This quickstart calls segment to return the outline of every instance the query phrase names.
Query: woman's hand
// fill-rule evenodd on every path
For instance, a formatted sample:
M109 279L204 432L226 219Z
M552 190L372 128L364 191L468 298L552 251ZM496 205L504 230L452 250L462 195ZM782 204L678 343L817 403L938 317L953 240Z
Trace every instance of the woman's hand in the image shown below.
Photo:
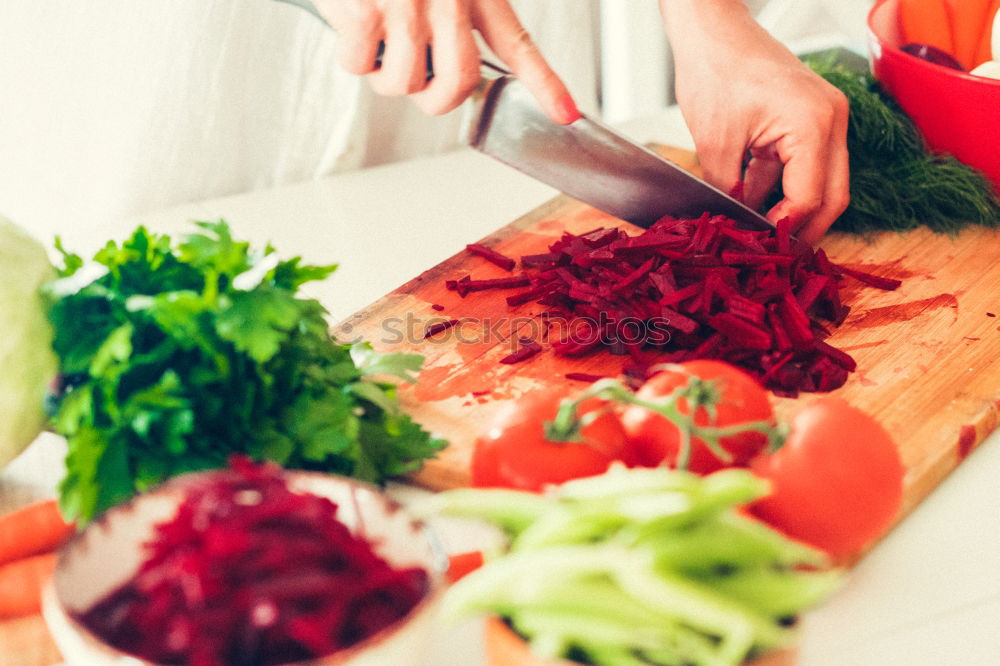
M846 141L849 107L845 95L817 75L758 25L741 0L661 0L661 8L676 64L676 91L678 102L695 141L706 180L725 192L732 191L742 180L745 203L757 209L780 177L785 198L766 214L772 222L788 217L801 240L815 244L849 204L849 165Z
M317 9L339 34L339 61L348 72L367 76L373 89L382 95L409 95L420 109L429 114L441 114L456 108L474 89L480 79L480 56L472 34L478 30L486 43L535 96L548 116L558 123L570 123L581 115L566 87L550 67L506 0L316 0ZM433 78L427 76L427 48L432 54ZM379 68L375 63L380 41L386 46Z

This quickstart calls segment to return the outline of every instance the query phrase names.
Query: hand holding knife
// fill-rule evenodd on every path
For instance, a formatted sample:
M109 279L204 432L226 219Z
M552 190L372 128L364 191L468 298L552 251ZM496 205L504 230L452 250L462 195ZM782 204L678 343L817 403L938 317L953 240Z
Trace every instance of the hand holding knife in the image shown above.
M318 17L340 34L339 63L348 72L366 76L374 91L386 96L407 95L425 113L436 115L451 111L464 101L480 83L481 55L474 35L478 34L487 47L528 87L554 123L569 123L580 117L576 105L566 86L551 68L506 0L469 0L461 4L446 0L398 0L394 2L347 0L282 0L303 8Z
M496 78L487 78L477 71L473 87L461 97L472 95L474 106L467 139L472 147L615 217L646 227L667 214L679 217L697 217L706 212L726 215L751 228L769 229L773 226L762 216L728 195L595 120L575 112L575 118L564 124L552 119L560 116L559 109L544 109L528 83L492 65L485 65L503 74ZM384 64L385 52L384 43L373 51L369 67L372 72ZM321 15L310 0L281 0L304 8L322 19ZM433 76L430 51L421 77ZM501 57L512 49L491 44ZM429 88L416 93L415 97L428 92Z

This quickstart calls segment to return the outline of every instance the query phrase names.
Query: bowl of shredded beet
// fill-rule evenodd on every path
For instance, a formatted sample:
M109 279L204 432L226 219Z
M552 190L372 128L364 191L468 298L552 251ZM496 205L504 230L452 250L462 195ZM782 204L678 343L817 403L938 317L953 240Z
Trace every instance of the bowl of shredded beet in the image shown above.
M448 560L427 528L377 489L349 479L234 459L230 468L184 475L109 511L77 535L61 551L56 571L44 594L44 615L67 664L186 664L205 666L241 664L343 664L351 666L418 663L430 631Z

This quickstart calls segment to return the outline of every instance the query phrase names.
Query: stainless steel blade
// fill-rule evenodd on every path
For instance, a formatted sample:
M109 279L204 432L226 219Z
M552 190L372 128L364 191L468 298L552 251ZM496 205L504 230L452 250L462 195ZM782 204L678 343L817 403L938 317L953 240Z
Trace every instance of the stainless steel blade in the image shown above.
M484 79L477 94L469 132L469 143L476 149L560 190L570 196L621 219L647 228L666 213L678 217L697 217L706 212L725 215L751 228L768 229L774 228L765 218L743 204L676 165L595 120L584 117L569 125L561 125L550 120L524 86L514 77L505 76L490 80Z

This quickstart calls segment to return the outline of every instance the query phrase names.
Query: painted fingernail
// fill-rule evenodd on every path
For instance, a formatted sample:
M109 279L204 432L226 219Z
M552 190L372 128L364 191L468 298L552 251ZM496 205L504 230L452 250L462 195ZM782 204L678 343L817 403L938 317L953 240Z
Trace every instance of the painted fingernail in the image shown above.
M556 103L556 110L560 121L564 124L569 124L581 118L581 114L575 102L571 96L567 94L559 98Z

